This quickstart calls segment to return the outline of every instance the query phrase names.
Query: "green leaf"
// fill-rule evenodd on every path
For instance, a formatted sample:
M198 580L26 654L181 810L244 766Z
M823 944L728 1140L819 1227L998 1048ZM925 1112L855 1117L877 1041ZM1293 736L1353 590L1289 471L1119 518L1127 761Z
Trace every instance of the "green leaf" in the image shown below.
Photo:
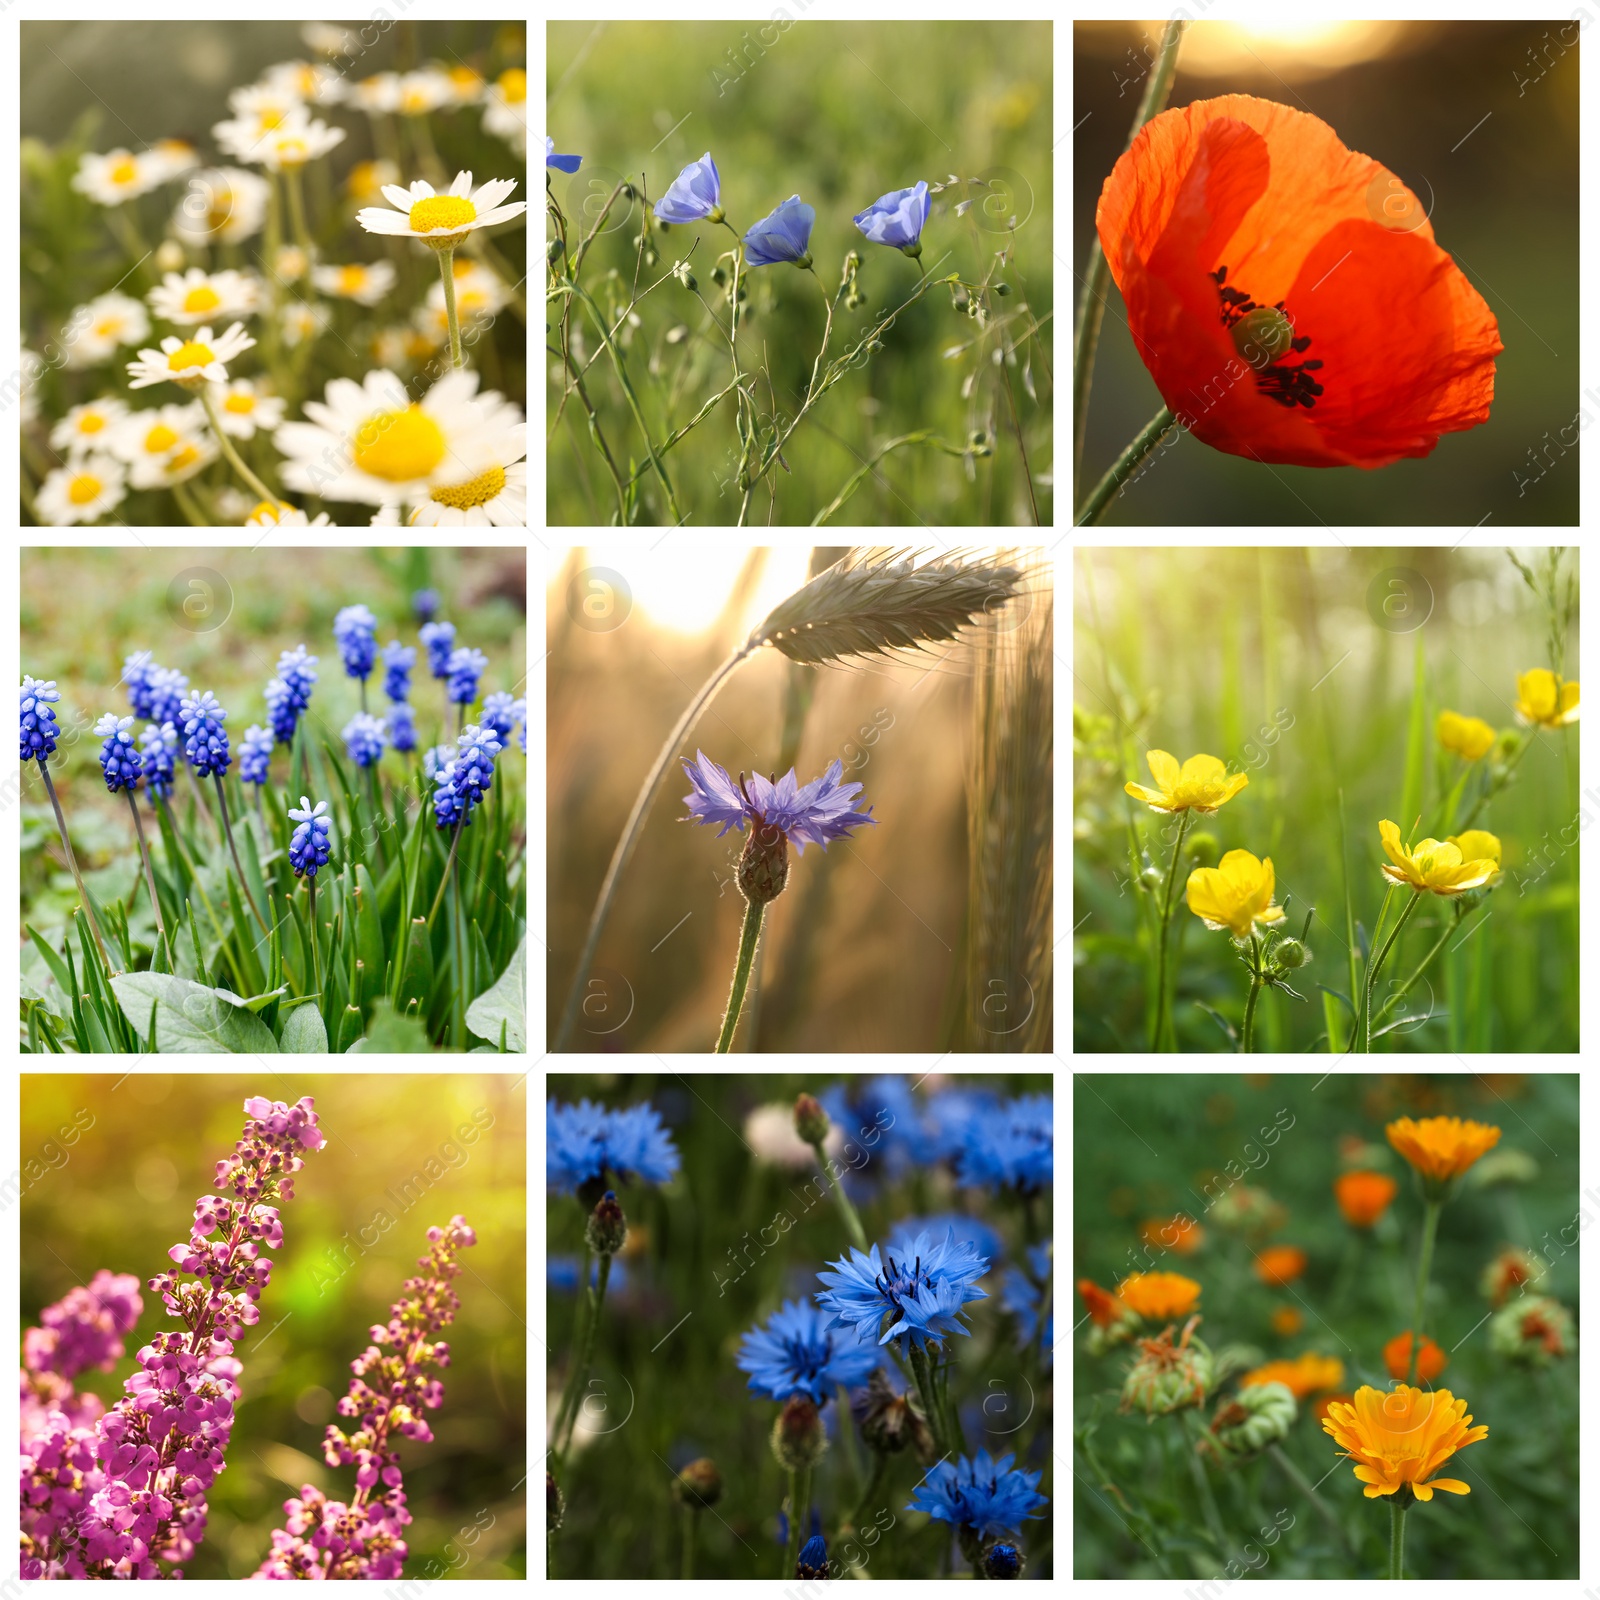
M329 1050L327 1034L320 1012L314 1003L308 1002L291 1010L284 1023L279 1040L280 1053L327 1054Z
M432 1053L425 1027L419 1020L400 1016L384 996L374 1004L371 1023L365 1036L351 1045L348 1053Z
M279 1046L270 1031L248 1007L248 1003L227 990L215 989L171 975L146 972L117 975L110 980L120 1007L138 1035L150 1034L153 1014L156 1048L163 1053L276 1054Z
M475 999L468 1007L465 1016L466 1025L473 1034L494 1043L500 1042L504 1023L506 1047L511 1051L526 1052L526 938L525 934L505 971L493 986Z

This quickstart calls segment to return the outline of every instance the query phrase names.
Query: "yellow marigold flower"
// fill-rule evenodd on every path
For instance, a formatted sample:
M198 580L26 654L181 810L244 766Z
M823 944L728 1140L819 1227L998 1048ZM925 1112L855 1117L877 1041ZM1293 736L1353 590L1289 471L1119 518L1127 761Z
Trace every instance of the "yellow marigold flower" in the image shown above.
M1173 813L1189 810L1205 813L1213 813L1248 785L1248 774L1229 775L1222 761L1208 754L1198 754L1179 764L1175 757L1161 749L1146 752L1146 761L1157 786L1154 790L1131 782L1125 784L1125 791L1160 813Z
M1516 709L1518 717L1529 723L1554 728L1576 723L1579 719L1579 682L1565 681L1548 669L1538 668L1518 675Z
M1331 1404L1322 1426L1355 1464L1355 1475L1364 1485L1367 1499L1393 1494L1408 1483L1417 1500L1428 1502L1436 1489L1467 1495L1471 1487L1458 1479L1431 1477L1458 1451L1487 1437L1487 1425L1469 1426L1473 1419L1466 1412L1467 1402L1445 1390L1425 1391L1403 1384L1389 1394L1367 1385L1358 1389L1351 1404Z
M1336 1389L1344 1378L1344 1367L1341 1359L1312 1352L1307 1352L1291 1360L1277 1360L1269 1362L1242 1375L1238 1382L1241 1388L1277 1382L1288 1388L1298 1401L1317 1391Z
M1116 1293L1119 1299L1141 1316L1153 1321L1165 1321L1187 1315L1198 1301L1202 1289L1199 1283L1180 1274L1168 1272L1133 1273L1119 1284Z
M1246 850L1233 850L1224 855L1216 868L1195 868L1187 882L1186 897L1190 910L1214 931L1226 929L1238 940L1248 939L1254 923L1274 924L1284 920L1283 908L1272 903L1275 881L1271 858L1259 859Z
M1495 729L1482 719L1445 710L1440 712L1436 725L1437 740L1441 747L1459 755L1468 762L1480 760L1492 748L1497 737Z
M1340 1175L1333 1184L1336 1200L1346 1221L1355 1227L1371 1228L1382 1216L1395 1196L1397 1185L1394 1179L1385 1174L1368 1171L1351 1171Z
M1380 869L1391 883L1448 896L1483 886L1494 876L1498 868L1497 859L1465 859L1457 844L1426 838L1409 849L1402 843L1397 825L1388 820L1380 821L1380 833L1385 851L1391 860Z
M1500 1140L1500 1127L1454 1117L1437 1116L1417 1121L1405 1116L1386 1126L1386 1133L1391 1145L1422 1177L1444 1184L1463 1173Z

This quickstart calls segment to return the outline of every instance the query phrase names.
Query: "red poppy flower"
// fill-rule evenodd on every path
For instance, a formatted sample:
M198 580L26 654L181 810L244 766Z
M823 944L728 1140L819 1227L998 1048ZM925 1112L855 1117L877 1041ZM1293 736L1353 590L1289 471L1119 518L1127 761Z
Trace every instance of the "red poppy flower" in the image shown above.
M1377 161L1347 149L1328 125L1313 115L1255 97L1230 95L1166 111L1145 126L1112 171L1100 197L1096 222L1109 267L1124 297L1135 343L1166 403L1192 434L1221 451L1266 462L1374 468L1433 451L1441 435L1487 421L1500 342L1495 316L1439 245L1416 197Z

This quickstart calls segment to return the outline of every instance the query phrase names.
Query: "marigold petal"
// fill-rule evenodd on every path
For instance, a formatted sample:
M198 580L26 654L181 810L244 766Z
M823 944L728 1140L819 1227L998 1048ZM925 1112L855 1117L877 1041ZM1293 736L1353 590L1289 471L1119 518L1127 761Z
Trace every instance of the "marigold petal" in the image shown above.
M1425 1484L1414 1484L1413 1489L1419 1499L1428 1499L1433 1491L1441 1490L1455 1494L1469 1494L1471 1490L1470 1486L1460 1480L1445 1478L1436 1478Z

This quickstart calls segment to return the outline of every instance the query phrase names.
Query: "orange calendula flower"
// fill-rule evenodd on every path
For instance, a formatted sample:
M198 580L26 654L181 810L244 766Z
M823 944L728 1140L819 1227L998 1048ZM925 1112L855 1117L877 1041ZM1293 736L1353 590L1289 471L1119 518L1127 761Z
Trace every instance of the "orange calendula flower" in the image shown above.
M1125 783L1125 791L1158 812L1173 813L1189 810L1212 814L1248 785L1248 775L1243 773L1230 775L1219 758L1206 754L1193 755L1181 764L1165 750L1151 750L1146 753L1146 761L1156 784L1155 790L1132 782Z
M1189 907L1212 931L1228 930L1236 940L1248 939L1255 923L1270 925L1282 922L1286 916L1281 907L1273 903L1275 880L1271 858L1260 860L1246 850L1232 850L1223 855L1217 868L1194 868L1187 882L1186 899Z
M1500 1140L1501 1130L1497 1127L1455 1117L1436 1116L1419 1120L1403 1117L1387 1125L1386 1131L1390 1144L1422 1177L1444 1184L1463 1173Z
M1445 710L1437 717L1436 734L1439 745L1445 750L1458 754L1466 761L1473 762L1482 758L1493 746L1497 737L1495 729L1482 719Z
M1180 1274L1168 1272L1133 1273L1118 1285L1117 1296L1141 1317L1154 1321L1165 1321L1187 1315L1193 1308L1201 1295L1201 1284Z
M1204 1229L1192 1218L1182 1213L1168 1219L1152 1219L1144 1223L1141 1230L1141 1237L1146 1244L1159 1248L1170 1249L1182 1255L1190 1255L1200 1248L1205 1238Z
M1303 1325L1304 1319L1300 1310L1296 1306L1280 1305L1273 1310L1270 1320L1274 1332L1285 1337L1291 1336L1299 1331Z
M1101 1288L1088 1278L1077 1281L1077 1288L1089 1315L1096 1326L1103 1327L1109 1326L1125 1313L1125 1308L1115 1295Z
M1276 1382L1284 1384L1299 1401L1315 1391L1335 1389L1344 1380L1344 1365L1338 1358L1307 1352L1295 1358L1269 1362L1242 1375L1239 1381L1241 1388Z
M1253 96L1227 95L1168 110L1145 125L1105 182L1095 219L1108 264L1126 303L1133 341L1167 404L1194 436L1224 452L1264 462L1373 468L1432 452L1441 435L1486 422L1494 390L1494 358L1502 348L1494 314L1435 239L1421 202L1379 162L1346 148L1331 127L1313 115Z
M1410 1329L1390 1340L1384 1347L1383 1358L1390 1376L1397 1379L1408 1378L1413 1336ZM1448 1366L1448 1357L1432 1338L1424 1335L1417 1361L1417 1381L1428 1384Z
M1533 669L1518 676L1515 710L1519 718L1530 724L1558 728L1576 723L1579 719L1579 684L1575 681L1564 681L1549 669Z
M1398 826L1388 819L1380 822L1381 841L1390 861L1380 868L1391 884L1410 887L1417 892L1427 891L1446 896L1458 894L1485 885L1498 871L1498 860L1465 859L1459 847L1453 843L1426 838L1409 848L1402 843Z
M1263 1249L1255 1258L1255 1273L1261 1281L1272 1286L1283 1286L1295 1281L1304 1273L1307 1262L1306 1252L1298 1247L1288 1245L1274 1245Z
M1367 1171L1354 1171L1341 1174L1333 1184L1336 1200L1346 1221L1355 1227L1370 1228L1381 1218L1396 1194L1398 1185L1394 1179L1385 1174Z
M1366 1498L1391 1495L1408 1483L1417 1500L1430 1501L1436 1489L1466 1495L1471 1487L1458 1479L1432 1477L1456 1452L1487 1437L1487 1425L1470 1426L1473 1417L1466 1413L1467 1402L1444 1390L1424 1391L1404 1384L1390 1393L1362 1385L1349 1405L1332 1403L1321 1425L1355 1464L1355 1475L1363 1484Z
M1353 1396L1348 1393L1324 1395L1313 1402L1313 1414L1319 1422L1325 1419L1334 1405L1349 1405L1353 1400Z

